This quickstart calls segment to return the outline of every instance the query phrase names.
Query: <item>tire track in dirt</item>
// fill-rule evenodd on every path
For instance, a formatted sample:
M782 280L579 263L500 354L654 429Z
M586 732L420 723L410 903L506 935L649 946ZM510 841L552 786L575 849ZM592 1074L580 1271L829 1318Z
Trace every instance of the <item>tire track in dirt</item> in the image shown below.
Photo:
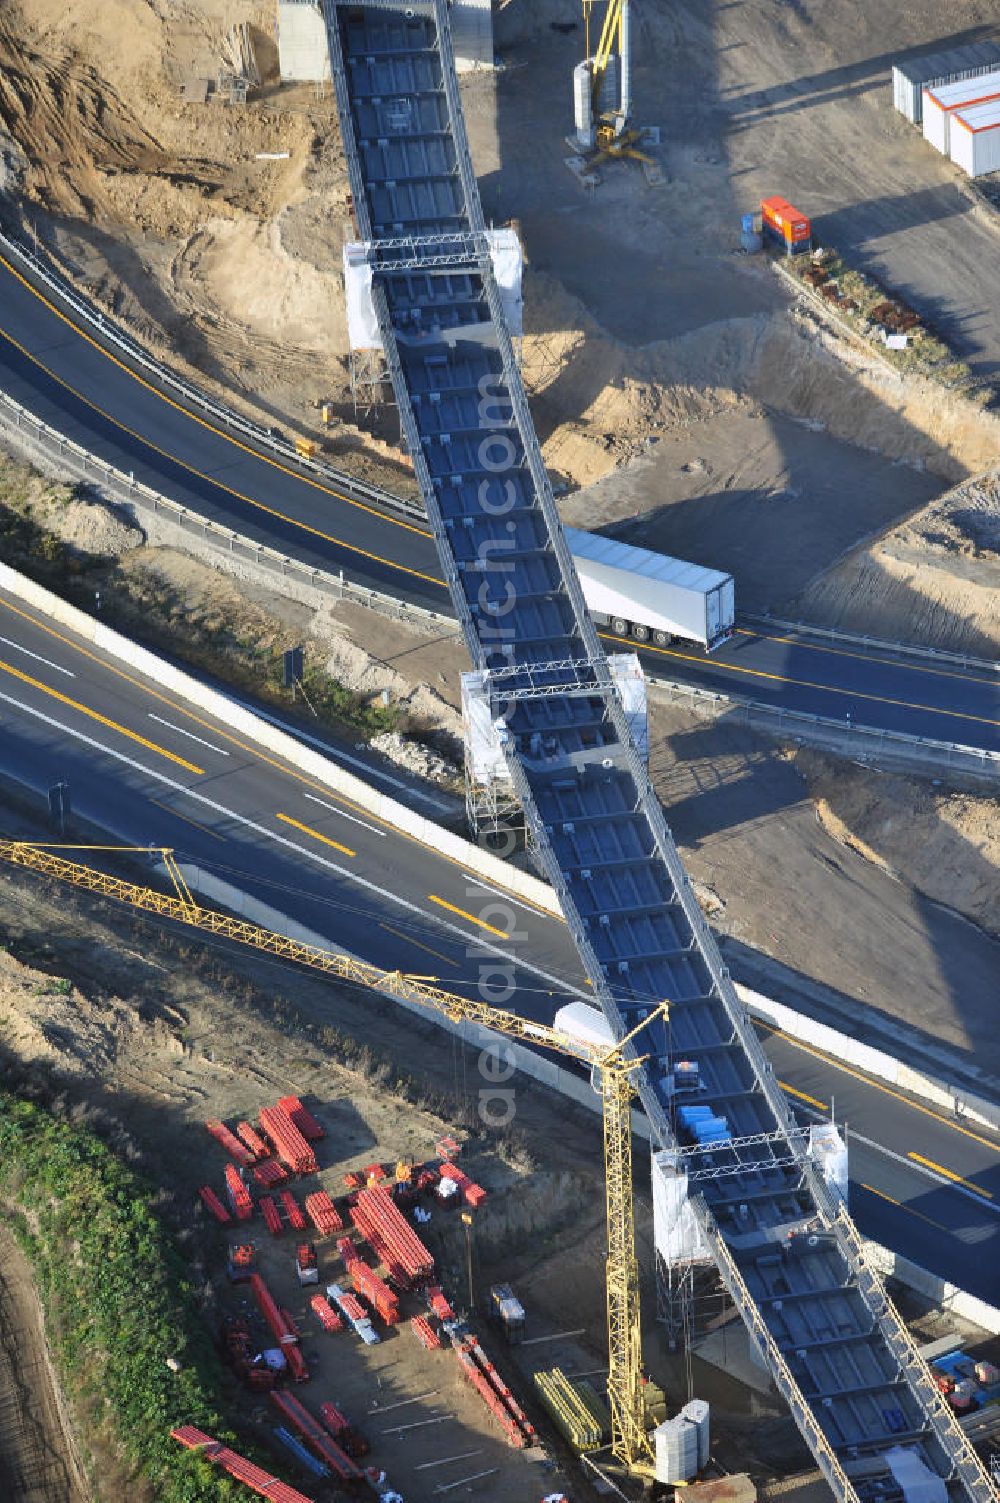
M28 1263L11 1233L0 1228L0 1447L0 1496L23 1503L88 1503L91 1495L85 1483L46 1347L41 1312Z

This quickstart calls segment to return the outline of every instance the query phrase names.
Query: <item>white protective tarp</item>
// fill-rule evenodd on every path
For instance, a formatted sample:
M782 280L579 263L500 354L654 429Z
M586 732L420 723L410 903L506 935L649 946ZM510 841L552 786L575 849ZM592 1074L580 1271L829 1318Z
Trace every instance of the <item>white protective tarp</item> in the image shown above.
M895 1447L885 1452L885 1459L898 1485L902 1488L906 1503L947 1503L948 1491L944 1480L929 1469L917 1453L904 1447Z
M364 243L348 242L343 248L343 263L348 331L350 348L356 351L383 348L372 298L372 275ZM492 263L501 303L510 334L519 338L523 331L523 307L522 284L523 258L518 236L512 228L486 230Z
M808 1153L825 1182L836 1197L846 1204L848 1191L848 1151L845 1141L834 1124L829 1122L810 1125Z
M689 1201L687 1172L680 1168L680 1155L674 1150L663 1150L653 1154L651 1159L655 1249L667 1264L711 1261L711 1253Z

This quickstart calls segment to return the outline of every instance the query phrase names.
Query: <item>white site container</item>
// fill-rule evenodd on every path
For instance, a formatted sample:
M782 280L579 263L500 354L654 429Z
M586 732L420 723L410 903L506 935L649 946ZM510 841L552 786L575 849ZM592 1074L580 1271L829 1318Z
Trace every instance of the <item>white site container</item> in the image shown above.
M923 137L944 155L948 155L950 148L950 124L955 112L965 107L1000 98L1000 68L973 78L925 87L923 93Z
M676 638L697 642L710 650L732 633L735 611L734 582L731 575L588 532L567 527L563 530L576 566L586 604L599 625L608 626L614 634L664 647Z
M980 42L944 52L904 60L894 65L892 71L893 102L895 109L913 124L921 125L924 88L979 76L1000 67L1000 47L991 42Z
M1000 170L1000 97L956 112L952 122L951 137L951 159L973 178Z

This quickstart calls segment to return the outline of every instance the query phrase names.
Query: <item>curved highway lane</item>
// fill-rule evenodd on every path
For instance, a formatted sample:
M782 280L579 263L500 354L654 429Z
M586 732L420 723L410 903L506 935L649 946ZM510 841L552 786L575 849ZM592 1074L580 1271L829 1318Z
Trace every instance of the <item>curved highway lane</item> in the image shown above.
M202 514L305 561L442 614L451 614L433 538L422 525L382 510L344 488L307 476L188 408L137 369L31 281L27 272L0 256L0 387L52 426L142 482ZM821 642L802 632L741 630L711 657L690 644L640 649L647 672L784 709L1000 752L1000 675L940 666L909 657L863 652ZM609 647L637 648L639 644L602 633Z

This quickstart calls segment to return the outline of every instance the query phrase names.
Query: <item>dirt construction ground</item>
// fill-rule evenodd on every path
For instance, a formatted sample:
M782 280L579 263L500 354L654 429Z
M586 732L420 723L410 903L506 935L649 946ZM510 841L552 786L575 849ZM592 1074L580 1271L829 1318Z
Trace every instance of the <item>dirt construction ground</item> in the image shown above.
M366 993L354 994L271 961L207 946L186 932L163 937L153 924L21 872L0 871L0 1040L36 1088L44 1081L78 1122L99 1127L117 1123L131 1158L165 1191L159 1205L178 1223L206 1320L214 1328L225 1313L253 1314L240 1288L229 1285L224 1272L227 1243L247 1237L217 1229L197 1204L195 1189L207 1180L221 1190L225 1155L204 1132L206 1118L244 1119L289 1090L304 1096L328 1132L318 1147L321 1183L339 1196L344 1172L378 1161L430 1158L441 1131L456 1129L467 1144L463 1162L490 1195L475 1224L476 1286L480 1309L491 1280L511 1279L525 1304L532 1335L553 1339L510 1351L478 1320L483 1340L536 1421L530 1374L559 1363L568 1371L599 1371L604 1347L603 1244L604 1201L599 1118L516 1076L514 1129L496 1137L482 1133L477 1113L477 1053L461 1050L437 1029ZM455 1360L448 1352L424 1353L405 1326L369 1350L348 1333L322 1335L293 1274L291 1235L272 1242L257 1219L249 1225L268 1282L299 1323L313 1378L301 1394L310 1407L332 1397L371 1441L372 1453L406 1495L426 1496L428 1482L500 1468L468 1495L513 1503L560 1488L560 1448L518 1453L506 1446L479 1399L459 1380ZM763 1479L807 1464L807 1455L780 1403L752 1393L695 1360L696 1390L714 1401L716 1455L731 1468L748 1465ZM654 1317L648 1165L637 1158L637 1222L651 1368L676 1403L689 1394L681 1360L667 1356ZM423 1231L455 1306L468 1307L464 1237L455 1217L440 1211ZM239 1424L268 1443L269 1406L234 1389L222 1396ZM343 1273L331 1239L318 1239L322 1282ZM17 801L4 806L4 828L31 832ZM417 1466L468 1451L469 1463L417 1472ZM445 1422L394 1435L394 1426L443 1418ZM591 1496L570 1462L573 1497ZM55 1419L49 1419L49 1445L59 1441ZM404 1298L404 1315L418 1313L416 1302Z

